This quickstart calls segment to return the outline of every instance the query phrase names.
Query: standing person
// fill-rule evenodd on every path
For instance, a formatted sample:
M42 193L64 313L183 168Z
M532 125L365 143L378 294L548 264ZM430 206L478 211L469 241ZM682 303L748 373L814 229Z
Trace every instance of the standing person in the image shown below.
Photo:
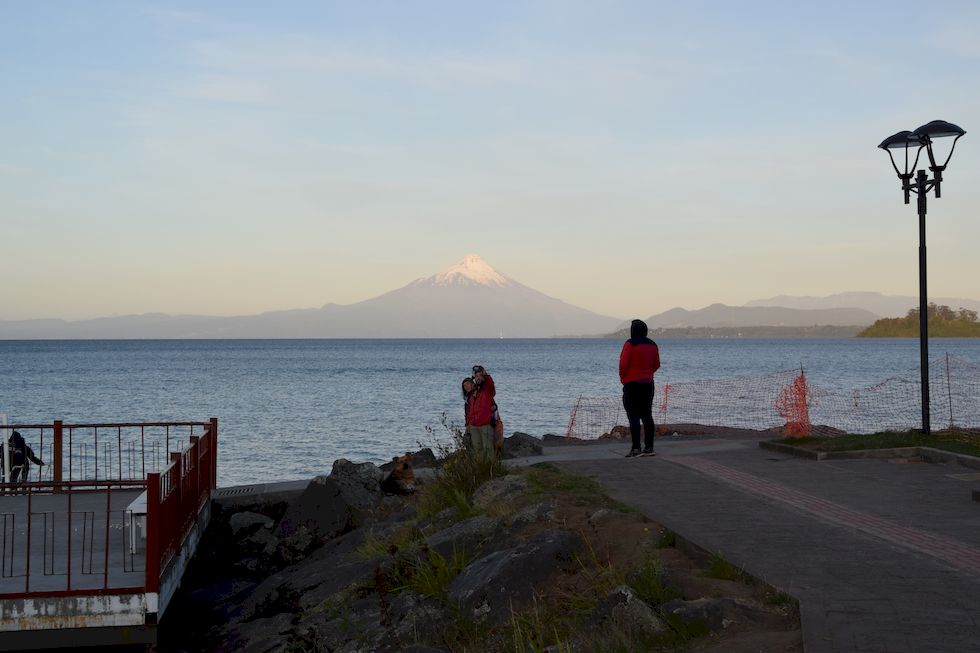
M10 483L26 482L29 474L30 463L32 462L40 466L44 465L43 461L38 458L19 432L14 430L8 439L10 462Z
M470 408L471 400L475 387L472 377L465 377L461 383L461 390L464 401L464 442L470 447Z
M620 355L619 368L620 379L623 386L623 403L629 423L632 440L632 447L627 457L634 457L639 455L650 456L655 455L653 446L655 425L652 414L652 407L654 392L653 376L660 367L659 349L655 342L647 337L648 327L642 320L634 319L631 324L630 339L625 342ZM640 448L640 427L642 421L645 445L641 452Z
M492 423L495 404L495 385L492 377L488 374L483 366L475 365L473 369L473 378L474 388L468 403L469 407L468 416L469 430L473 448L478 454L489 459L493 457L494 451L494 427Z

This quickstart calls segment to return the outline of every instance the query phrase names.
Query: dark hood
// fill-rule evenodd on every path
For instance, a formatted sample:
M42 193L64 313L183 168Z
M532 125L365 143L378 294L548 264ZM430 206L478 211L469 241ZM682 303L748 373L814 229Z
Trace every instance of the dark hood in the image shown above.
M631 339L644 338L648 335L648 328L645 322L638 319L634 319L631 324L630 337Z

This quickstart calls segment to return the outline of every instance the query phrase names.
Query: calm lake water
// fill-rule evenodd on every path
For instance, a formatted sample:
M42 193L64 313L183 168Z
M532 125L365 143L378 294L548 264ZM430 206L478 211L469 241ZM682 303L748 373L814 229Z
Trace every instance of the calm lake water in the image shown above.
M603 339L492 340L14 341L0 341L0 409L11 423L154 421L195 421L218 417L220 424L219 485L303 478L329 472L334 458L381 462L400 452L449 440L439 421L444 412L456 423L463 417L459 383L475 363L484 364L497 382L497 398L509 433L516 430L538 435L565 432L573 404L578 396L620 396L617 363L622 341ZM918 377L918 339L770 340L660 340L663 367L656 380L661 383L760 375L803 366L811 382L833 389L863 388L897 375ZM980 366L980 340L930 340L931 355L935 361L947 353Z

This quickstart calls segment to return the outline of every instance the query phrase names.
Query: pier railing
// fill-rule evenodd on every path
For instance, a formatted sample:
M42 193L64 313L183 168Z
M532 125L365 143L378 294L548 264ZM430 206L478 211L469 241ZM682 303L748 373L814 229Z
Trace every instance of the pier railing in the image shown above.
M31 467L27 482L0 484L0 600L43 596L106 595L161 592L161 576L167 577L188 538L199 536L200 518L216 485L217 419L204 422L175 422L92 424L29 424L0 426L0 437L6 440L10 432L17 429L45 464Z

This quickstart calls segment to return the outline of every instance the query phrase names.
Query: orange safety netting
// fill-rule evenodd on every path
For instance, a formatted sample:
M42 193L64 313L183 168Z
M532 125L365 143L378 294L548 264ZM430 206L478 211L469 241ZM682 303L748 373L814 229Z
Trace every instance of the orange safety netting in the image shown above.
M902 375L892 377L872 386L850 390L829 389L811 383L803 369L780 371L765 375L658 384L659 409L655 415L659 434L670 430L685 432L681 425L778 432L784 436L833 435L914 429L921 427L921 399L919 370L915 368ZM933 430L970 431L980 428L980 366L949 356L932 361L930 368L930 411ZM567 435L575 438L588 439L615 436L628 431L626 416L620 397L580 397L572 408Z
M780 416L786 420L783 433L787 436L801 437L811 435L811 426L809 414L808 387L804 371L801 369L800 374L780 392L774 403L774 407Z

